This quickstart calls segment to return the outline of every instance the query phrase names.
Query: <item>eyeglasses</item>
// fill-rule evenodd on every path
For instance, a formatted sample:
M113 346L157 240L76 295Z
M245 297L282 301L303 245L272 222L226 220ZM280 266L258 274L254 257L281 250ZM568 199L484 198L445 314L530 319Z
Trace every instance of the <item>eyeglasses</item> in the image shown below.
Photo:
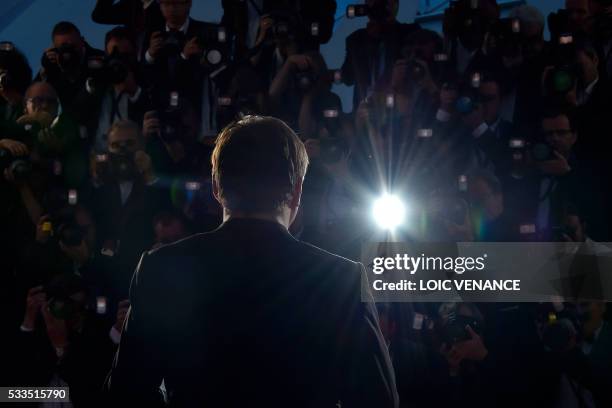
M51 105L57 105L59 101L55 98L49 97L31 97L33 98L28 98L27 97L26 102L35 106L40 106L44 104Z

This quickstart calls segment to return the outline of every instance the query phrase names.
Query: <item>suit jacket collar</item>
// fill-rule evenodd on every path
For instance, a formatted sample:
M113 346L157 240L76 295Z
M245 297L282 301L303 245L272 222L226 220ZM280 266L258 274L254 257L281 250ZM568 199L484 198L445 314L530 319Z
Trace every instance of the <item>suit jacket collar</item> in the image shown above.
M231 218L223 223L214 231L223 232L229 232L243 236L260 236L265 238L280 237L295 239L291 234L284 226L277 222L252 218Z

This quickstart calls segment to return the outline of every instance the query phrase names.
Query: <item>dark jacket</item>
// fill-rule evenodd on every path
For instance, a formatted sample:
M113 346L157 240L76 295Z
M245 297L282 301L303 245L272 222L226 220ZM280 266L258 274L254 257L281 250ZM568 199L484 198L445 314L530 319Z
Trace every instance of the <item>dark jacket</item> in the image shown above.
M235 219L224 223L215 231L194 236L143 255L133 279L131 290L131 307L108 385L114 400L152 407L162 378L172 406L197 406L336 407L339 401L346 407L396 407L398 403L394 376L387 348L381 333L374 304L361 301L362 280L366 279L363 266L296 240L279 224L261 220Z

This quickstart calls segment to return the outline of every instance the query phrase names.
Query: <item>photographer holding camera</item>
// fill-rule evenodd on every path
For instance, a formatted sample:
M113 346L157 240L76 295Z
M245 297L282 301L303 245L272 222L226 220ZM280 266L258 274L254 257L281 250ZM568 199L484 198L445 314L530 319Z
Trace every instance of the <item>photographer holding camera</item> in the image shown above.
M323 57L319 52L311 51L303 54L291 54L286 60L270 85L269 94L271 109L279 117L291 124L297 125L301 107L304 102L305 98L313 98L331 89L331 82L328 76L327 66Z
M20 116L23 111L23 96L32 78L32 71L25 56L10 42L0 42L0 131L2 135L10 132L13 122Z
M145 51L143 60L147 83L151 86L157 100L163 95L168 95L172 92L177 92L183 97L187 98L201 117L202 127L200 134L207 136L216 133L215 112L218 85L210 75L221 68L230 57L225 28L216 24L199 21L190 17L192 0L160 0L161 13L165 20L165 30L146 33Z
M223 13L221 24L229 29L228 35L234 46L234 57L238 59L248 56L250 51L257 47L262 46L264 41L270 40L270 33L276 30L272 27L281 22L273 18L283 12L298 16L294 26L289 29L295 32L298 42L303 50L318 50L320 45L327 43L330 39L333 31L336 6L336 0L302 0L294 2L261 0L222 0Z
M79 120L87 129L92 147L98 151L103 150L106 144L107 133L113 123L124 118L140 123L150 103L144 90L140 85L142 80L138 63L136 46L129 31L124 27L116 27L107 33L105 39L105 57L90 61L90 76L81 90L77 98L74 109Z
M121 0L117 2L113 0L97 0L96 4L91 16L92 20L99 24L121 25L126 27L134 39L137 46L137 55L142 55L141 52L144 40L144 33L163 29L164 21L158 0Z
M44 52L41 64L41 69L38 74L37 80L47 81L57 90L60 100L65 109L70 108L76 95L85 85L86 80L90 76L88 63L91 58L103 57L103 52L93 48L83 38L79 29L71 22L64 21L55 25L52 31L51 37L53 45Z
M357 111L360 103L376 88L381 85L386 84L390 81L392 69L396 60L400 59L405 37L420 27L416 24L409 24L399 23L396 18L399 5L398 0L367 0L366 5L368 23L366 28L358 29L346 38L346 55L342 67L342 81L349 86L355 85L353 97L353 110Z
M31 386L70 387L70 399L73 406L78 407L104 406L100 387L111 365L115 346L108 334L111 323L93 310L90 304L90 292L85 282L78 274L68 273L54 277L48 284L31 287L27 293L24 317L16 338L15 352L20 360L14 379L16 383Z
M141 253L152 246L153 242L152 218L159 212L170 207L168 194L159 181L154 171L151 157L144 150L144 142L138 124L127 120L121 120L113 124L108 134L108 143L105 153L95 154L93 158L93 187L90 199L92 208L98 229L98 235L102 254L112 259L116 266L116 275L119 282L118 290L126 293L131 275Z

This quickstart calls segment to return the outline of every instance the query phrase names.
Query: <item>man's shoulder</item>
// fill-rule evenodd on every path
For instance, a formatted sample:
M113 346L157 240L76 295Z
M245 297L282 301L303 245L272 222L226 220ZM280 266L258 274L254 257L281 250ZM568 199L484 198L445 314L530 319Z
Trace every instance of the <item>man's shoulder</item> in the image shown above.
M298 246L298 252L302 253L302 254L315 262L323 262L324 264L333 265L349 269L358 269L359 263L356 262L344 257L327 251L323 249L303 241L296 241Z
M152 265L163 265L169 258L174 262L180 258L204 258L217 253L225 247L227 243L218 230L208 232L198 233L190 236L176 242L164 245L146 252L147 264ZM292 239L286 248L279 248L279 251L284 251L292 257L296 262L300 260L300 263L324 266L326 270L345 270L360 271L358 263L303 241Z

